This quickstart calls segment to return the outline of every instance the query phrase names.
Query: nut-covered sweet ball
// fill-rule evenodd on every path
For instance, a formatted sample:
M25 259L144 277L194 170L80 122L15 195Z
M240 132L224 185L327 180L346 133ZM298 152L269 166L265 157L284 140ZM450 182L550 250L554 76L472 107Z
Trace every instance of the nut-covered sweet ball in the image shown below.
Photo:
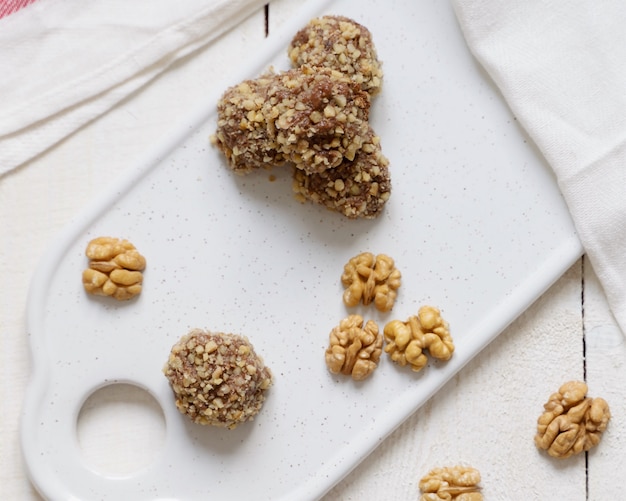
M330 68L340 71L348 76L364 90L373 95L380 93L383 77L383 73L372 38L370 31L364 26L349 18L342 16L324 16L313 19L295 35L289 46L288 53L294 65L299 66L305 64Z
M308 174L300 169L294 169L292 185L296 198L302 202L310 201L321 205L333 211L338 212L351 219L361 218L370 219L376 218L382 211L391 194L391 183L388 159L382 153L380 139L371 128L361 148L356 154L354 160L345 160L337 167L318 173Z
M319 172L339 166L344 160L352 161L367 139L369 130L369 121L370 97L342 73L326 68L314 68L307 65L277 74L267 89L266 100L262 110L266 120L269 137L275 142L277 150L283 154L285 159L308 174Z
M139 295L142 289L143 276L142 272L146 266L146 260L128 240L109 237L99 237L90 241L85 252L89 260L88 268L83 271L82 282L85 290L91 294L112 297L121 301L127 300Z
M235 334L213 333L199 329L195 329L181 338L172 348L168 360L162 370L169 381L176 399L176 406L182 414L187 415L194 423L233 429L242 423L253 419L262 408L266 392L272 383L272 374L246 337Z
M283 155L278 150L268 131L267 116L264 111L268 91L276 75L268 73L256 79L247 80L227 89L219 101L217 106L218 118L218 125L215 135L210 139L224 155L226 159L228 167L238 174L245 174L255 170L285 163Z

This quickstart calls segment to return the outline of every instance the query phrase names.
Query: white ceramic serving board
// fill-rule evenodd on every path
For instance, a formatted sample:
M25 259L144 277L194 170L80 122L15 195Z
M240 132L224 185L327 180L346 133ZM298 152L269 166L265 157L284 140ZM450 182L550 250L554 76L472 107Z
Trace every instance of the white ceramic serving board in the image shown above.
M286 47L292 35L311 18L326 13L348 15L370 28L386 73L383 92L375 100L370 118L391 163L393 194L383 214L374 221L353 221L319 207L293 200L289 170L277 170L238 177L230 172L208 138L215 128L217 95L208 97L166 144L157 144L147 159L68 228L45 257L33 279L27 317L35 370L24 403L22 438L25 457L33 483L46 499L115 500L307 500L321 497L509 324L583 253L551 171L525 135L496 90L468 51L448 2L391 0L383 8L374 0L313 1L279 33L271 37L245 68L224 82L225 86L257 75L269 66L287 69ZM173 343L193 327L246 334L276 376L264 407L255 420L232 431L195 425L177 411L171 391L161 370ZM394 366L385 354L375 374L361 384L329 373L323 360L330 330L352 311L381 322L409 318L422 304L438 305L449 325L457 348L451 362L428 365L420 374ZM112 478L92 471L81 455L75 426L82 404L97 388L121 382L134 384L150 392L162 407L166 425L165 444L150 465L133 475ZM143 292L137 300L121 304L84 294L80 276L87 263L83 252L89 239L103 234L130 239L148 260ZM341 272L348 259L362 251L390 254L403 274L403 283L394 310L386 316L364 308L348 310L342 304Z

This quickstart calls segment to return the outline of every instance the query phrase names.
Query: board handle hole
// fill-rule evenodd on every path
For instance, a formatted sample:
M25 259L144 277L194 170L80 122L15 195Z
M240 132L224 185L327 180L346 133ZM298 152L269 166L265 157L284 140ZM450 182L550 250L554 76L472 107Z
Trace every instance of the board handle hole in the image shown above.
M165 419L162 408L154 397L146 390L133 384L123 383L115 383L101 388L93 392L82 405L77 421L77 438L81 453L87 467L96 473L110 477L123 477L131 475L149 466L159 455L165 444Z

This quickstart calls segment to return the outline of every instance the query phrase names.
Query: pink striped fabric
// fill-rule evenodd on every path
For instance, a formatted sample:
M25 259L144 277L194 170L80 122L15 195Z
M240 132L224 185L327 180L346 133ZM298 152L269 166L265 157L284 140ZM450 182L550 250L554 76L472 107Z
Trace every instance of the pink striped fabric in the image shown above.
M29 4L34 2L36 0L0 0L0 19L11 14L28 5Z

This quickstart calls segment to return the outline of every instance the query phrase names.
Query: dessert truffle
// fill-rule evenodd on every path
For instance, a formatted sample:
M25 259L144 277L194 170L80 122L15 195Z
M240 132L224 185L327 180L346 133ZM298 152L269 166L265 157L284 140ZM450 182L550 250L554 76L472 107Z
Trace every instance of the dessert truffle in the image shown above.
M340 72L327 68L312 68L307 65L276 74L268 73L255 80L248 80L228 89L218 103L218 125L213 141L224 154L231 169L238 173L246 173L259 168L280 165L287 161L307 173L320 172L338 165L346 158L351 161L362 145L369 127L368 123L370 103L370 96Z
M312 20L293 37L288 50L289 57L295 66L308 65L326 67L337 70L347 75L365 91L373 96L379 93L381 89L383 77L382 65L378 59L376 49L373 43L370 31L364 26L347 17L341 16L323 16Z
M382 153L379 137L370 129L363 145L352 161L346 160L337 167L320 173L308 174L300 170L294 170L293 187L296 197L303 202L309 201L322 205L331 210L338 212L351 219L361 218L370 219L377 217L384 207L391 194L391 183L389 171L389 161Z
M278 150L274 141L269 137L265 109L268 88L277 75L269 73L255 79L247 80L227 89L218 102L218 120L216 133L212 138L213 143L222 151L230 168L238 174L244 174L260 168L284 164L284 156Z
M303 66L276 75L268 90L265 111L268 123L269 136L276 140L277 147L287 160L306 173L320 172L338 166L346 159L353 160L355 155L362 145L369 128L370 96L341 73L327 68L317 68Z
M246 337L235 334L214 333L198 329L194 329L178 341L173 347L163 371L169 381L176 399L176 405L180 412L186 415L195 423L233 429L243 422L251 420L260 412L265 398L265 393L272 383L272 375Z

